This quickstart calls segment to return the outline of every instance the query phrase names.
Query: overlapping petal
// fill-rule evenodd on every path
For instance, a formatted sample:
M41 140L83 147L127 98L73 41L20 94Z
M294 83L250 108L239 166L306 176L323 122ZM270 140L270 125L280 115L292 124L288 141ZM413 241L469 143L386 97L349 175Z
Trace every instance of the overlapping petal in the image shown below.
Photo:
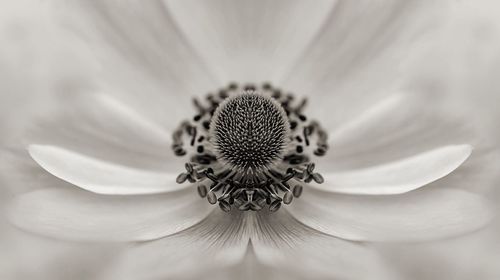
M431 94L421 93L398 92L375 103L358 115L350 119L346 119L344 123L339 125L331 125L329 139L330 150L326 156L317 160L319 165L328 166L328 171L339 170L349 170L363 168L395 161L434 149L441 146L452 145L459 143L466 143L473 144L477 141L475 132L468 121L453 114L447 109L440 98Z
M457 168L470 156L472 149L471 145L451 145L438 148L397 161L385 164L355 170L340 172L331 172L323 174L326 183L321 185L311 185L312 187L331 192L351 194L376 195L398 194L407 192L421 187L439 179L451 173Z
M168 169L173 170L177 159L170 150L171 136L167 129L143 116L130 106L104 93L80 93L62 99L59 109L55 112L51 112L36 122L34 126L23 141L26 145L35 144L45 144L58 146L94 157L126 165L161 170Z
M294 217L303 223L317 230L345 239L359 241L421 241L448 237L476 230L487 224L492 218L491 210L487 201L480 196L463 190L447 189L432 189L418 190L400 195L372 196L335 194L312 189L308 189L301 198L296 200L288 208Z
M136 106L139 111L168 128L172 128L178 123L170 116L184 114L192 96L203 94L208 90L218 87L223 83L214 78L211 66L202 61L173 20L171 11L166 8L162 0L154 0L145 2L104 0L97 3L91 3L87 1L74 0L55 4L56 16L69 31L68 37L76 39L74 45L78 45L81 52L86 52L89 61L95 62L94 73L88 82L94 86L116 89L112 94Z
M252 244L257 260L261 263L277 270L283 275L292 279L392 279L392 275L387 271L384 263L374 250L368 246L354 243L323 234L311 228L305 226L293 218L284 210L276 213L261 212L249 217L249 228L253 230L251 236Z
M384 268L383 262L373 250L366 246L352 243L322 234L297 222L284 211L276 213L234 212L227 214L215 210L207 219L195 226L178 234L159 240L154 243L136 245L128 250L109 270L104 279L144 279L167 278L197 279L201 277L211 279L222 279L215 277L236 276L240 279L270 279L271 274L281 279L341 279L345 277L363 278L375 276L390 280L390 275ZM233 273L228 273L234 268L238 269Z
M176 175L163 172L148 171L106 162L55 146L41 145L30 145L29 150L30 154L35 161L42 167L53 175L86 190L100 194L121 195L150 194L168 192L177 190L184 187L175 181Z
M327 0L315 1L314 6L306 1L285 1L281 0L273 1L262 0L250 1L211 0L207 1L192 0L186 1L165 1L166 5L180 28L190 43L213 69L221 81L256 82L275 81L288 71L296 59L321 31L321 27L335 5L337 1Z
M348 115L388 94L391 88L401 84L414 73L405 70L417 59L430 59L424 55L430 40L438 35L449 11L444 2L400 1L395 0L381 1L362 0L354 2L350 1L339 1L325 22L325 26L303 54L289 70L289 75L280 82L301 94L315 96L310 103L315 107L314 116L328 115L330 119L341 121L344 116ZM323 106L327 102L329 106Z
M237 211L229 214L216 209L204 220L191 228L174 235L149 243L134 244L107 269L102 279L192 279L209 278L224 269L242 261L248 246L248 230L245 225L244 213Z
M117 196L104 196L77 189L65 188L47 188L27 193L15 198L9 206L8 218L17 226L28 231L54 237L79 241L107 241L111 242L152 240L176 233L197 223L207 216L212 207L207 203L201 203L194 190L188 189L163 195Z

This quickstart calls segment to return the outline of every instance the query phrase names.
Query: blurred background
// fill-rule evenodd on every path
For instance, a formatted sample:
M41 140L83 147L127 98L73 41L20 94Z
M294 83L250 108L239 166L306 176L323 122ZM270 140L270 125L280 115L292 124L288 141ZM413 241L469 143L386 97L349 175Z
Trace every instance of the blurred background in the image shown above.
M0 2L0 144L5 145L14 141L28 124L45 110L49 110L66 84L73 84L92 75L93 64L82 54L74 48L76 38L69 36L63 22L55 18L52 4L47 1L19 1ZM432 77L441 81L452 97L448 100L450 109L457 108L467 111L469 116L481 127L486 143L497 148L500 141L500 2L494 0L462 1L450 1L444 28L433 42L425 64L417 61L411 66L417 75L416 80ZM376 246L404 279L454 279L458 280L479 279L491 280L500 279L500 218L497 218L489 228L466 236L423 244L388 245L382 244ZM0 279L11 279L13 274L25 279L75 279L75 274L82 279L91 279L98 267L102 266L123 248L119 245L78 245L30 235L11 228L0 215ZM474 186L475 191L482 193L500 205L500 175L490 174ZM0 187L0 204L12 197L12 191ZM0 172L7 172L8 168L2 163ZM491 162L499 162L500 158L492 155Z

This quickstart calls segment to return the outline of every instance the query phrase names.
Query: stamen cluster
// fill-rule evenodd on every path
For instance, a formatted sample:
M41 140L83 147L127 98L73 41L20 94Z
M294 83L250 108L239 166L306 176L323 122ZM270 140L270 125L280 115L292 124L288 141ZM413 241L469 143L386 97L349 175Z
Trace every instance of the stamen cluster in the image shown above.
M323 183L323 177L314 171L315 165L309 158L311 153L321 157L327 150L327 135L317 122L309 122L302 111L306 104L305 98L294 105L294 95L284 93L268 84L258 87L251 85L240 87L236 84L231 84L217 93L207 95L205 104L194 98L194 104L198 112L191 121L183 121L173 135L173 150L177 156L190 155L190 162L185 164L186 171L177 176L177 183L196 183L199 195L212 204L218 203L222 210L230 211L234 206L243 211L250 210L256 211L266 207L271 211L277 211L283 204L288 204L301 195L304 183Z

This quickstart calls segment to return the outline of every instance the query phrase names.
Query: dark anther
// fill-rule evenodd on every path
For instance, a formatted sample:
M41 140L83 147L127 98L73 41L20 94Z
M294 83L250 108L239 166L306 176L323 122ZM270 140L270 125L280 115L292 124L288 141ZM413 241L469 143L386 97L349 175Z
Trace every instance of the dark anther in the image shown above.
M315 164L313 163L309 163L307 166L307 170L310 174L311 173L313 172L315 168Z
M300 185L296 185L293 190L293 195L297 198L301 196L303 189L304 188Z
M209 191L207 194L207 199L210 204L214 204L217 203L217 198L216 194L212 191Z
M246 85L244 88L245 91L255 91L256 89L257 88L253 85Z
M308 127L304 127L303 130L303 134L306 146L309 146L310 145L308 137Z
M174 145L173 148L174 152L177 156L181 156L186 154L186 152L180 145L178 146L179 145Z
M277 89L273 91L272 97L276 99L279 99L281 96L281 91L278 89Z
M220 200L219 202L219 206L223 211L228 212L231 210L231 205L227 202L223 200Z
M291 121L290 123L290 127L293 131L298 125L299 124L295 121Z
M264 90L271 90L272 88L271 84L267 82L265 83L264 83L262 87L263 87Z
M323 156L327 153L326 152L324 149L320 148L317 149L313 151L314 155L319 156Z
M188 125L185 126L185 130L188 135L191 136L195 133L196 127L188 124Z
M197 189L198 190L198 194L203 198L207 195L207 190L206 186L202 185L199 185Z
M204 121L202 124L205 129L208 130L210 127L210 122L208 121Z
M290 192L286 192L283 198L283 203L285 204L289 204L291 203L293 199L293 195L292 192L288 191Z
M306 122L307 118L305 115L299 114L301 115L298 115L300 120L304 122L305 120Z
M199 121L200 120L202 116L200 115L195 115L193 119L195 122Z
M186 163L185 166L185 168L188 173L192 173L194 170L193 165L190 163Z
M194 146L196 139L197 135L197 131L196 127L192 127L191 132L192 130L192 134L189 134L193 136L192 137L190 144L192 146Z
M296 152L298 153L302 153L303 151L303 147L299 145L299 146L296 147Z
M176 181L179 185L180 184L184 183L187 179L188 174L186 173L182 173L178 175L176 179Z
M199 153L203 153L204 151L204 147L200 145L200 146L197 147L197 152Z
M227 92L224 90L220 90L219 93L219 97L223 99L227 98L228 96Z
M274 201L270 204L269 209L270 212L274 212L278 210L281 206L281 201L277 200Z
M238 87L239 86L235 83L233 82L229 84L228 88L231 90L236 90Z
M205 138L204 136L200 136L198 139L198 142L202 142Z
M316 183L321 184L324 182L324 179L321 174L317 173L314 173L311 175L313 179Z

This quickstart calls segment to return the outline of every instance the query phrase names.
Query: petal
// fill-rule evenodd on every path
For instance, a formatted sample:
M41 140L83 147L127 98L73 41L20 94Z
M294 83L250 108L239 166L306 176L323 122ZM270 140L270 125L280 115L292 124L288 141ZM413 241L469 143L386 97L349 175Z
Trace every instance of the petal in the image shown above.
M404 159L386 164L371 167L362 169L342 172L335 172L323 174L327 183L323 185L311 185L312 187L331 192L351 194L378 195L398 194L403 193L419 188L443 177L449 174L462 164L471 155L472 147L469 145L452 145L442 147Z
M100 86L116 89L113 94L134 105L143 113L169 128L173 128L178 122L171 116L185 113L185 107L178 104L189 106L190 96L206 93L207 90L220 86L220 82L214 79L211 70L187 42L172 19L172 14L166 8L162 0L155 0L139 3L132 1L121 2L107 0L91 3L87 1L76 0L59 6L55 13L62 26L72 32L67 36L75 39L74 45L80 44L82 51L88 52L88 59L96 64L92 80Z
M336 1L325 0L317 1L312 5L304 1L296 0L288 1L284 0L270 1L264 0L248 1L214 0L208 1L191 0L187 1L165 1L168 8L180 28L200 54L215 70L222 82L234 80L244 82L274 81L284 74L316 35L321 31L321 27Z
M374 250L367 246L343 240L323 234L302 224L289 215L286 210L281 210L276 213L258 213L253 220L253 228L252 244L257 260L261 263L280 272L285 278L308 279L392 279L386 265Z
M477 143L476 135L468 120L462 119L449 111L439 99L429 94L420 93L398 92L376 103L353 119L338 126L329 128L331 132L329 142L331 148L326 156L322 159L318 159L318 165L325 165L334 170L345 170L356 169L397 160L430 150L436 147L459 143Z
M43 116L25 138L24 143L29 144L33 143L55 145L94 157L134 166L152 168L162 170L166 168L174 169L175 158L170 148L171 136L166 129L144 117L128 106L107 94L79 94L63 98L53 112Z
M101 194L118 195L150 194L174 191L183 188L180 184L176 184L175 175L166 173L155 172L137 169L107 162L70 151L56 146L40 145L29 145L29 152L32 158L42 167L50 173L55 176L88 191Z
M216 208L209 216L198 224L177 234L150 242L133 245L113 264L109 266L109 270L105 274L103 279L203 279L223 270L227 267L240 262L243 258L248 246L248 237L242 213L237 211L229 214Z
M461 190L449 189L432 189L418 190L401 195L381 196L358 196L335 194L310 189L305 191L302 198L292 203L288 209L301 222L322 232L346 239L360 241L419 241L449 237L479 229L489 222L492 216L487 202L478 195Z
M433 39L446 17L446 4L433 2L385 0L386 1L339 1L326 21L322 30L296 63L289 69L290 73L283 82L298 92L305 94L316 94L325 98L316 101L318 105L329 102L331 107L323 109L324 113L331 118L341 117L359 102L373 102L374 91L379 92L410 74L404 67L424 55L429 41Z
M107 241L111 242L151 240L176 233L195 224L204 218L209 212L210 207L208 203L199 200L194 190L184 190L163 195L123 196L103 196L84 191L64 188L62 189L44 189L27 193L16 197L8 207L8 216L12 223L21 228L29 231L53 237L81 241Z

